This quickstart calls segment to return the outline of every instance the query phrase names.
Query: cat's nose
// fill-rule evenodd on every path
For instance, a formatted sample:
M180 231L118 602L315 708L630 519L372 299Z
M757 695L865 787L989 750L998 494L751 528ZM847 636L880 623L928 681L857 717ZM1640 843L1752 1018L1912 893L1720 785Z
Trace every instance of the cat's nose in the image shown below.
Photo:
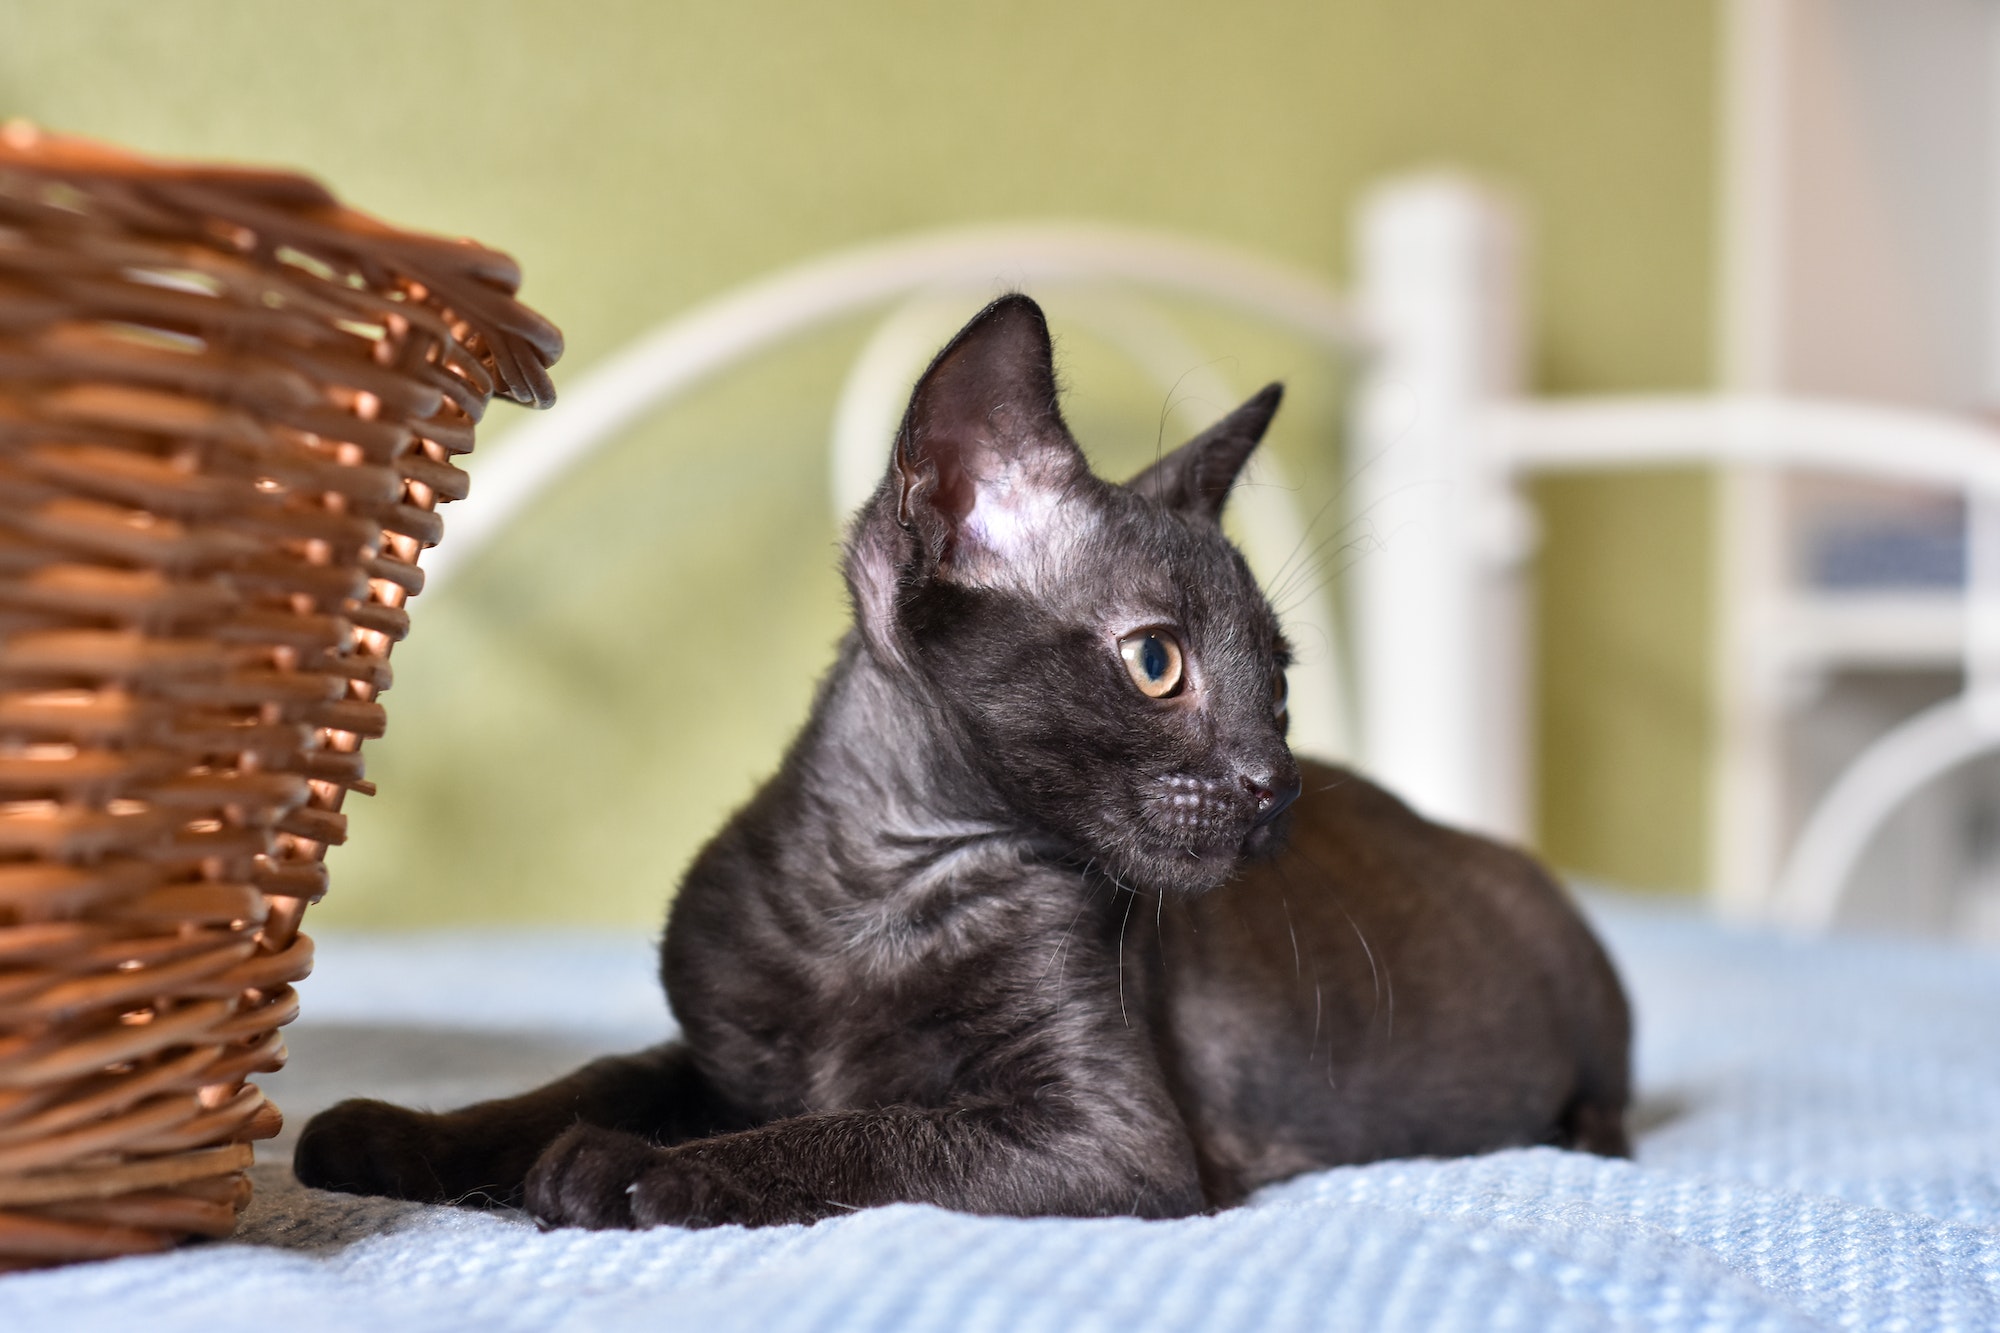
M1261 826L1274 820L1298 798L1302 789L1301 778L1295 773L1283 776L1239 774L1239 780L1257 805L1256 825Z

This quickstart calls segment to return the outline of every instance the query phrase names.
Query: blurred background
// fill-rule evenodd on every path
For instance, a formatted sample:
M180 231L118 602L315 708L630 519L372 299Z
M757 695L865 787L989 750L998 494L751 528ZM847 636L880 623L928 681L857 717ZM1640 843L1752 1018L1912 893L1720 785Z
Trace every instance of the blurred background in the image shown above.
M318 174L355 205L407 226L475 237L521 260L527 300L567 332L560 388L676 312L823 252L943 225L1045 219L1135 224L1228 244L1349 284L1356 210L1382 180L1447 167L1506 199L1527 251L1522 389L1541 397L1749 391L1841 396L1971 417L2000 398L2000 140L1992 0L1718 0L1662 5L1553 0L931 4L389 3L337 0L312 6L0 1L0 113L162 154L293 165ZM878 311L793 339L651 414L560 482L420 607L396 658L390 734L367 748L381 797L358 803L321 922L382 927L473 921L652 923L699 844L774 766L845 623L826 439L844 377L881 318ZM1968 508L1960 495L1792 471L1633 466L1533 478L1525 837L1573 876L1755 908L1816 801L1868 744L1966 686ZM1355 371L1302 340L1192 302L1173 310L1191 345L1192 400L1168 397L1051 301L1074 430L1107 474L1135 469L1174 433L1276 377L1292 389L1270 447L1302 514L1339 513ZM1840 910L1842 921L2000 940L2000 778L1976 760L1926 785L1876 836ZM1332 585L1371 553L1334 519L1314 529ZM472 475L506 454L521 414L489 415ZM1336 632L1305 651L1349 654Z

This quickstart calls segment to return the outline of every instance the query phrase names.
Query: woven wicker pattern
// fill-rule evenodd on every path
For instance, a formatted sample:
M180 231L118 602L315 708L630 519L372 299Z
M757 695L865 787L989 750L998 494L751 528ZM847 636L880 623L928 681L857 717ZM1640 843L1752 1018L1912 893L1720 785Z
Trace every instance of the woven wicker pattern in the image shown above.
M491 395L544 407L561 335L513 299L520 275L509 258L471 245L398 232L343 208L315 182L294 175L157 164L15 124L0 127L0 1267L157 1249L189 1234L226 1235L247 1195L251 1140L275 1134L281 1119L247 1076L278 1067L312 949L300 917L326 890L325 848L345 838L344 796L368 792L359 747L383 731L390 651L410 625L406 601L423 587L419 553L442 536L437 506L467 493L457 466Z

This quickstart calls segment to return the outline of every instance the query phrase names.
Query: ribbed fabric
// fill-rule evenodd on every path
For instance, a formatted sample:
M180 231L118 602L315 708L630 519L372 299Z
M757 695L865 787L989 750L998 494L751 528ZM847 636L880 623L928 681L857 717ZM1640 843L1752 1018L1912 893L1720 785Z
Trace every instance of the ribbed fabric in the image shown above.
M1287 1183L1224 1215L1173 1222L981 1219L903 1205L803 1228L625 1233L542 1232L520 1218L301 1191L280 1163L259 1167L259 1193L238 1239L162 1256L0 1279L0 1329L303 1333L318 1329L833 1330L1192 1330L2000 1329L2000 959L1934 947L1848 940L1803 944L1725 930L1674 912L1600 897L1591 904L1632 986L1641 1022L1638 1160L1618 1163L1544 1149L1328 1171ZM297 1045L329 1057L286 1101L295 1113L402 1060L392 1091L410 1098L476 1086L463 1068L472 1039L440 1028L476 1025L487 1048L510 1027L541 1032L519 1047L545 1065L643 1031L647 958L637 941L582 938L465 940L325 940Z

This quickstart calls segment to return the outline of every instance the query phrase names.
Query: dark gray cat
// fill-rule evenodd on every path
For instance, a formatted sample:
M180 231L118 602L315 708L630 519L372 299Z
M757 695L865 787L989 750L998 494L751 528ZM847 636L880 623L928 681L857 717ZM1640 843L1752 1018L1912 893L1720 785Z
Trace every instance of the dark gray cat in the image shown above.
M1548 1143L1622 1155L1628 1079L1628 1008L1608 960L1558 888L1521 853L1429 823L1355 774L1294 760L1285 743L1285 643L1272 610L1217 522L1225 497L1280 401L1274 385L1123 487L1095 477L1059 415L1047 326L1033 301L1009 295L983 310L940 354L917 386L883 483L852 526L845 565L856 621L784 765L700 854L672 906L662 972L683 1039L637 1055L600 1060L538 1091L439 1115L350 1100L308 1124L294 1162L305 1184L422 1199L519 1201L546 1222L596 1227L797 1223L897 1200L989 1213L1178 1216L1233 1203L1258 1186L1317 1166Z

